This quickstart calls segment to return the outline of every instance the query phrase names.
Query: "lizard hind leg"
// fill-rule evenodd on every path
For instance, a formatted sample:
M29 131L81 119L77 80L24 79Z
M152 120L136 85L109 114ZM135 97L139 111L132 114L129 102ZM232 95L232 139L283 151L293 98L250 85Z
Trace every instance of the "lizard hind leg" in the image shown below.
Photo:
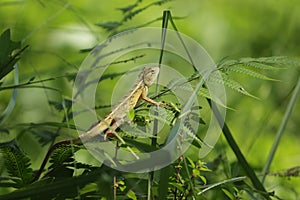
M108 137L112 137L116 136L116 134L115 130L119 127L120 127L120 125L124 123L124 119L122 118L118 119L114 119L111 124L109 128L105 131L104 137L104 141L106 141Z

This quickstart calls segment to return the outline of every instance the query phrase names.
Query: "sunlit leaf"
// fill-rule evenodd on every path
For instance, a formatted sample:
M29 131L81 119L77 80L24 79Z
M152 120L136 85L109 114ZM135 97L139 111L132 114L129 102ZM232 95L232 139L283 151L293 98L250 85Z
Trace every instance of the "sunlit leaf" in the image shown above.
M19 56L23 50L24 51L27 47L27 46L21 49L21 42L20 41L16 42L12 41L10 37L10 29L7 29L1 34L0 39L0 80L10 72L12 71L15 64L20 58ZM18 52L14 52L19 49L20 49Z
M127 193L127 197L133 200L137 200L137 198L134 192L135 191L129 190Z

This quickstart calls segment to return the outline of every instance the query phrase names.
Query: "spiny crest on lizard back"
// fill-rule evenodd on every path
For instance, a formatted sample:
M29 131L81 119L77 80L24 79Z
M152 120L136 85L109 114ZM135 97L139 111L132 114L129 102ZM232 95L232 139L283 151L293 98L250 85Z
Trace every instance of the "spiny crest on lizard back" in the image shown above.
M145 85L148 86L152 85L156 79L159 73L159 67L155 66L150 66L152 67L145 67L143 70L143 80Z

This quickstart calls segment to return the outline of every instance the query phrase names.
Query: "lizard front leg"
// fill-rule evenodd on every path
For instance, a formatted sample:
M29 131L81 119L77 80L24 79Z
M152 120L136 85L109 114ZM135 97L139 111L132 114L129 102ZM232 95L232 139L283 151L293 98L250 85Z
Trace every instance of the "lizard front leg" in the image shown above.
M153 100L147 96L148 92L148 88L149 87L145 86L142 91L141 98L142 99L147 102L157 106L166 106L166 104L161 102L157 102Z

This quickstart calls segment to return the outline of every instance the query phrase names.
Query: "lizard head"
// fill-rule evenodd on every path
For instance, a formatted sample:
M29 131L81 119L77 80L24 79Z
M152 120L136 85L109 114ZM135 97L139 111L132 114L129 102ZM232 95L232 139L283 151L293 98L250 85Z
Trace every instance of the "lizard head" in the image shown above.
M143 80L145 85L148 86L152 85L156 79L158 75L159 71L159 67L155 66L156 67L151 66L153 67L146 67L144 68L142 73L143 75Z

